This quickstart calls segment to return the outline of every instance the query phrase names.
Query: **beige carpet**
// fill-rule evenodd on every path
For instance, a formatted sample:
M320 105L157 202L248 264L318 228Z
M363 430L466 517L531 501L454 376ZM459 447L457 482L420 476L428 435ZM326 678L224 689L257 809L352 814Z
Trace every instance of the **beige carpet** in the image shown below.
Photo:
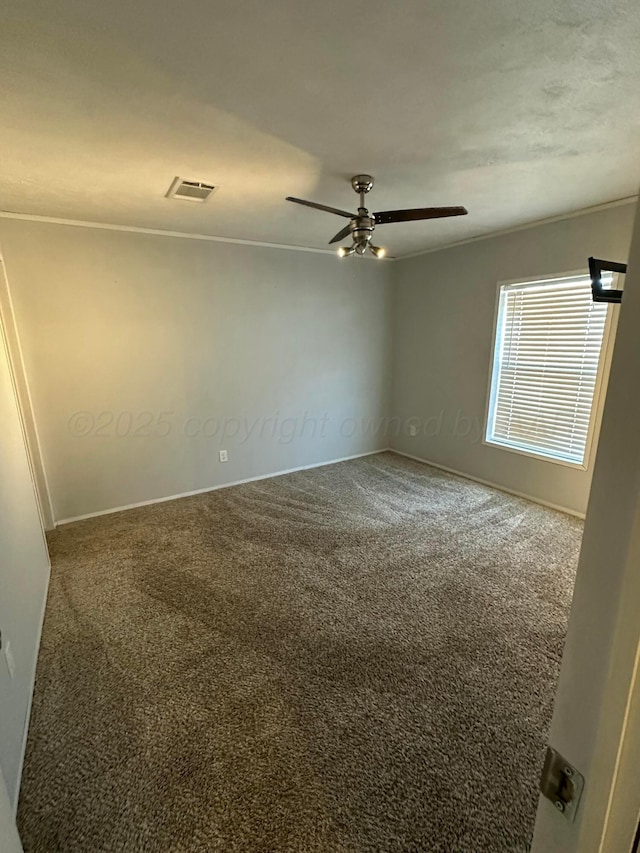
M526 850L533 826L537 784L559 666L582 527L577 520L387 453L354 461L67 525L50 536L53 567L19 812L25 851L197 853L366 853L476 853Z

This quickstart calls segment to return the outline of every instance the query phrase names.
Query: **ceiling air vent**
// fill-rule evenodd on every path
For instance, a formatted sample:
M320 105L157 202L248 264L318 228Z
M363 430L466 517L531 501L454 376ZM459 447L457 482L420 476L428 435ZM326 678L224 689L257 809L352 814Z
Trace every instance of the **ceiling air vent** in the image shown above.
M213 192L218 188L213 185L197 181L185 180L177 176L172 183L167 194L167 198L174 198L196 202L205 202Z

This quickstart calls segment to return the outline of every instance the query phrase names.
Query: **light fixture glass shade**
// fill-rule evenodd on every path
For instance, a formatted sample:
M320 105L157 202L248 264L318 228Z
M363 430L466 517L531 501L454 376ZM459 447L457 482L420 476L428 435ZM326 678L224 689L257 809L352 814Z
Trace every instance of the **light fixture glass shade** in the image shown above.
M386 255L386 249L382 247L378 247L371 244L369 247L371 252L375 257L379 259L383 259Z
M343 246L338 248L337 253L340 258L343 258L354 254L355 250L354 246L347 247Z

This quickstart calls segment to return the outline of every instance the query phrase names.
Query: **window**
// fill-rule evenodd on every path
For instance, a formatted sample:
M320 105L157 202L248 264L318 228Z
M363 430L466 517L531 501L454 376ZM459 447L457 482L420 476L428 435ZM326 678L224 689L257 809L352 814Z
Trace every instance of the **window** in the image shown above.
M583 466L591 437L595 395L601 373L601 358L607 325L607 303L593 303L589 276L572 275L560 278L503 285L500 289L486 438L489 443L556 461ZM611 276L602 283L611 287Z

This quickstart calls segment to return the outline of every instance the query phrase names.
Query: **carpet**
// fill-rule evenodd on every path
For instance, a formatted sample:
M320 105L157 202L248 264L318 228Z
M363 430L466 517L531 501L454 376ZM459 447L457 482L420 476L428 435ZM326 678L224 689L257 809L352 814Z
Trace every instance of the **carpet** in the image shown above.
M531 838L541 767L564 640L582 528L579 520L389 453L65 525L49 535L52 571L19 809L19 824L26 852L159 853L400 853L524 853Z

